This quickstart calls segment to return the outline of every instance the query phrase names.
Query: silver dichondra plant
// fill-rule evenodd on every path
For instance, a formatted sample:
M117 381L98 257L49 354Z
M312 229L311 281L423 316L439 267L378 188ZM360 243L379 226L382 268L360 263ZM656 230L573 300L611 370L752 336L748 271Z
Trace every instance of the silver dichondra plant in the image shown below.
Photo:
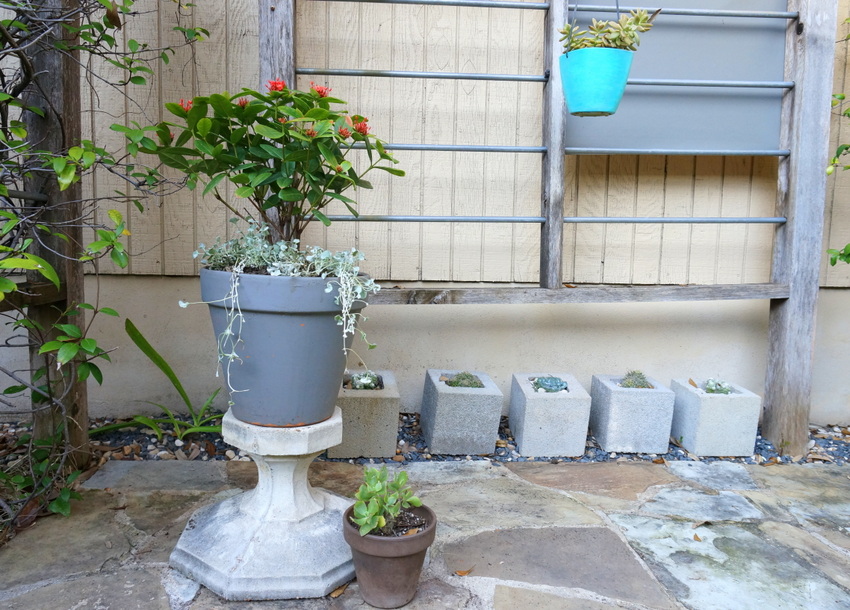
M706 393L715 394L730 394L733 390L730 384L724 381L712 378L709 378L705 383L703 388Z

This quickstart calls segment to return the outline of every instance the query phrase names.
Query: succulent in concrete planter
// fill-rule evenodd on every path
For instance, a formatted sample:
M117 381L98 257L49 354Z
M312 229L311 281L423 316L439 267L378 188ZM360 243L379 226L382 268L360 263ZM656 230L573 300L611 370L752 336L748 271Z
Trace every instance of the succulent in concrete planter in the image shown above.
M692 380L674 379L670 384L675 396L675 407L672 424L672 435L687 450L699 456L750 456L754 450L762 399L757 395L736 384L709 379L700 384Z
M654 379L636 371L631 371L626 376L606 375L593 375L591 389L592 401L590 423L590 428L603 450L630 453L666 453L668 449L675 394Z
M591 407L591 397L573 376L565 373L554 375L539 375L518 373L513 375L510 399L509 422L519 450L526 456L579 456L584 455Z
M463 371L441 380L445 381L445 384L451 387L476 388L483 388L484 384L479 377L467 371Z
M364 602L379 608L397 608L410 602L414 597L427 550L433 542L436 534L436 515L417 498L409 487L407 473L402 471L390 480L385 466L380 469L367 468L364 473L364 482L355 495L356 501L345 513L343 519L343 532L346 542L351 546L357 579Z
M396 455L399 414L400 410L400 396L397 383L393 373L387 370L376 371L355 371L345 374L335 402L342 412L343 422L343 436L340 444L328 448L328 458L343 458L376 457L391 458Z

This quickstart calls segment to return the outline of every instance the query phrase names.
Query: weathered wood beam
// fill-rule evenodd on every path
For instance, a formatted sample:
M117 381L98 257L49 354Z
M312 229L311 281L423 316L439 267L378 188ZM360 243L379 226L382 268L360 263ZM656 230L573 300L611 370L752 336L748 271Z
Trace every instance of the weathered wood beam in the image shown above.
M543 288L556 289L561 287L563 249L564 185L564 154L566 126L566 113L559 67L560 46L558 29L566 23L566 2L552 2L545 18L544 55L544 65L548 78L543 90L543 118L542 133L543 145L548 148L542 159L541 214L546 220L541 226L540 259L540 284Z
M593 303L619 303L642 302L734 300L757 299L786 299L790 293L788 285L763 283L757 284L705 285L682 286L678 285L624 286L600 285L580 285L570 288L555 289L511 287L459 288L386 288L369 298L371 305L428 304L440 305L525 304Z
M294 41L295 33L295 0L260 0L259 7L259 61L260 91L264 91L267 81L283 79L288 87L295 88L296 83L294 53L295 45Z
M3 312L28 307L49 305L55 303L66 300L66 294L63 286L58 291L54 284L47 282L31 283L25 282L19 284L16 292L7 295L3 301L0 301L0 312Z
M795 88L784 97L781 121L782 129L780 148L791 150L789 158L781 161L777 194L777 215L787 216L788 222L777 230L774 248L772 282L790 286L790 298L772 301L769 322L769 345L762 427L764 436L781 452L793 455L803 454L807 445L815 333L815 319L821 259L824 255L822 241L825 199L825 166L828 158L830 97L832 92L837 6L837 0L789 0L788 11L799 11L799 21L789 23L786 47L785 79L795 81Z
M75 184L63 191L59 190L56 176L46 172L36 172L24 182L25 191L42 194L41 203L46 207L40 223L57 227L65 239L57 235L45 236L40 244L34 244L33 252L48 261L58 274L66 299L53 304L35 303L28 306L27 317L43 328L43 340L50 340L58 334L52 324L71 321L57 313L84 301L84 283L82 264L73 259L83 250L81 222L82 212L80 183ZM29 139L34 149L64 154L70 146L78 144L81 139L80 74L79 52L74 51L60 51L48 47L30 54L36 83L27 89L25 104L43 109L44 117L31 112L24 113ZM50 438L55 434L58 424L66 423L70 466L84 467L89 459L87 389L85 382L61 377L54 370L55 381L53 388L55 395L62 397L62 407L34 405L33 432L35 438ZM75 0L39 0L39 10L46 19L54 19L57 14L71 14L80 8ZM62 44L66 46L74 44L61 24L56 23L48 36L43 39L44 45ZM44 355L38 354L38 331L33 331L34 347L30 349L30 365L33 371L50 363ZM45 278L31 271L26 277L34 284L42 282ZM81 312L72 322L83 328L84 318Z

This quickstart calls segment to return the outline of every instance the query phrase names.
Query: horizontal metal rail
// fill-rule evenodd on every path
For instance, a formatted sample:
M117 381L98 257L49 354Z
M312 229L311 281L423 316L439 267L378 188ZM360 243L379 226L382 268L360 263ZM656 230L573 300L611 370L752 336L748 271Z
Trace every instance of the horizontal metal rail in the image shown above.
M489 74L485 73L462 73L415 71L374 70L344 69L296 68L296 74L311 75L346 76L427 79L471 80L522 82L545 82L549 79L544 75Z
M551 5L547 2L541 3L527 2L500 1L480 0L320 0L323 1L337 1L355 3L401 4L406 5L445 6L453 6L479 8L499 8L532 10L548 10Z
M10 189L8 191L8 198L25 200L45 203L49 201L48 197L45 195L40 193L28 191L22 191Z
M790 150L784 149L717 150L703 149L636 149L597 148L575 147L565 147L565 154L614 155L664 155L673 156L677 155L688 156L771 156L786 157L790 155Z
M450 72L344 69L305 68L296 68L296 74L307 75L395 78L426 79L495 81L508 82L545 82L549 79L545 75L523 74L466 73ZM676 79L628 79L628 85L655 86L705 87L732 88L775 88L790 89L794 87L794 81L734 81L712 80Z
M630 85L696 87L740 88L765 88L792 89L796 84L792 81L734 81L712 80L692 80L686 79L682 80L664 79L629 79L626 84Z
M442 152L493 152L516 153L546 153L546 147L540 146L509 146L487 145L461 145L439 144L413 144L383 143L384 148L388 150L396 150ZM364 148L362 144L356 143L352 148L359 149Z
M589 224L593 223L616 224L782 224L786 222L786 217L564 217L563 222L569 224ZM328 215L327 218L333 222L344 221L371 222L419 222L428 223L439 222L462 223L481 223L542 224L546 220L541 216L428 216L404 215L360 215L356 217L349 215Z
M674 15L681 16L728 17L757 18L799 19L799 12L730 10L698 9L663 8L661 15L666 16ZM568 5L569 11L616 13L618 9L613 6L579 5ZM651 13L656 9L647 7L630 7L622 6L618 8L621 13L644 8Z

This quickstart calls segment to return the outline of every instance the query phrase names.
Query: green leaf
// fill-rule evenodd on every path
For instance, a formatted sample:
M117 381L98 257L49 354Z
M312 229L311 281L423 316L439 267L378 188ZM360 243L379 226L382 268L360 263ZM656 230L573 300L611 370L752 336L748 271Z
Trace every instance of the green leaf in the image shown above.
M205 117L198 121L196 128L198 134L202 137L206 137L210 131L212 127L212 122L209 118Z
M245 198L249 197L253 195L254 191L253 187L249 186L244 186L237 189L234 193L235 197Z
M57 361L61 364L65 364L71 361L80 351L80 346L76 343L64 343L59 349L57 353Z
M209 193L213 191L220 182L224 179L226 175L222 173L214 176L206 186L203 191L203 195L205 196Z
M283 132L276 128L261 124L257 124L255 127L255 132L261 136L273 139L277 139L281 138L284 134Z
M159 441L161 441L163 437L163 431L157 422L151 418L146 416L138 415L133 418L133 420L148 427L153 430Z
M400 169L395 168L386 166L376 165L376 169L382 170L395 176L405 176L405 171Z
M77 339L82 337L82 332L77 325L71 324L56 324L55 326L71 337Z
M119 316L119 313L113 309L111 308L105 307L98 310L99 313L103 313L103 314L112 316L117 317Z
M154 349L129 318L125 320L125 331L131 339L142 352L164 373L189 409L192 410L192 404L181 383L170 366L160 354Z

